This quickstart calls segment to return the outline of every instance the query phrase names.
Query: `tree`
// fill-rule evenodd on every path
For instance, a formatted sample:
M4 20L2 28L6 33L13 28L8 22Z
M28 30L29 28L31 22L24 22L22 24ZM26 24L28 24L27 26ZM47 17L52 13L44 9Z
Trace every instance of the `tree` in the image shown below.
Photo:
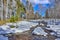
M54 0L55 1L51 4L53 5L54 3L54 7L52 8L51 6L49 9L49 13L48 13L50 18L59 18L60 16L60 0ZM51 1L52 1L52 0L51 0Z
M41 18L41 16L38 12L38 10L35 14L35 19L37 19Z
M46 11L45 18L49 18L48 13L48 8Z
M26 18L33 19L34 17L34 12L32 4L28 1L30 0L27 0L26 3L26 8L25 6L26 10Z
M24 12L25 14L25 9L24 5L19 1L21 0L16 0L17 6L17 12L16 10L17 15L20 15L21 12Z
M0 20L3 20L3 0L0 0Z

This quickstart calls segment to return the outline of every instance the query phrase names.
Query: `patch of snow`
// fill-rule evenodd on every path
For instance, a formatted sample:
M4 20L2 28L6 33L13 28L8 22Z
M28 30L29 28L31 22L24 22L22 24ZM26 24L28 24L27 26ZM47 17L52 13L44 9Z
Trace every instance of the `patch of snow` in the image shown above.
M30 30L30 29L29 25L21 25L16 29L22 30L20 31L25 31Z
M46 26L50 26L50 28L46 28L46 29L56 31L59 29L60 29L60 25L48 25Z
M22 22L17 22L18 27L19 26L22 25L32 27L38 25L38 23L29 22L25 21L20 21Z
M0 29L6 30L10 28L10 26L5 25L1 25L3 26L0 26Z
M6 25L10 26L14 24L12 23L6 23Z
M14 26L18 25L15 23L6 23L6 25L11 26L13 25Z
M15 28L11 29L12 31L12 33L22 33L22 32L30 30L30 28L27 28L23 27L25 28L22 27L20 28Z
M48 30L50 30L55 31L49 34L59 37L60 37L60 25L50 25L50 28L45 28Z
M60 40L60 38L56 38L58 39L54 39L56 40Z
M46 36L47 34L41 27L37 27L37 29L36 27L32 33L38 35L42 35Z
M51 32L50 34L54 36L56 36L56 32Z
M8 40L8 37L6 37L2 35L0 35L0 40Z

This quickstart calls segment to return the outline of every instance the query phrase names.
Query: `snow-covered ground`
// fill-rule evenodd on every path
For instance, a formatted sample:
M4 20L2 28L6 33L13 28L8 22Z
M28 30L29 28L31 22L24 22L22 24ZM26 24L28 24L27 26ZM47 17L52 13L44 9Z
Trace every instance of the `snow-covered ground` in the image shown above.
M60 38L56 38L58 39L54 39L56 40L60 40Z
M20 21L15 23L6 23L5 25L0 26L0 34L4 35L3 34L9 34L9 33L22 33L31 29L30 28L37 26L39 21L42 21L42 20ZM53 21L53 20L43 20L48 23L46 28L47 30L51 30L55 32L51 32L50 34L52 35L55 35L60 37L60 20L55 20ZM44 31L44 29L41 28L41 27L38 27L34 29L32 33L36 34L36 35L44 35L45 37L48 34ZM16 26L13 28L10 27L11 25ZM48 26L50 26L48 27ZM17 28L16 28L17 27ZM2 37L1 37L2 38ZM0 39L1 40L1 39ZM2 40L3 40L3 39Z
M21 22L13 23L6 23L6 25L4 25L0 26L0 34L4 34L13 33L18 33L16 32L22 33L22 32L30 30L30 29L33 25L34 28L37 24L38 26L38 23L29 22L25 21L19 21ZM10 28L11 25L16 26L18 27L16 28L17 27L11 28Z
M54 31L49 34L59 37L60 37L60 20L56 20L58 19L54 20L48 20L47 23L48 23L46 29L49 30Z
M0 35L0 40L8 40L8 37L6 37L2 35Z
M47 22L47 26L46 29L49 30L54 31L49 34L54 35L56 35L54 36L60 37L60 19L40 19L38 20L30 20L34 22L43 21Z

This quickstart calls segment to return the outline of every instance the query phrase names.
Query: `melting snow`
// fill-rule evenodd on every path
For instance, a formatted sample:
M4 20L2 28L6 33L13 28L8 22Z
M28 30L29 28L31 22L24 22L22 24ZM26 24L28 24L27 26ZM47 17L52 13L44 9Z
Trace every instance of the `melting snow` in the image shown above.
M0 40L8 40L8 37L6 37L2 35L0 35Z
M42 35L46 36L48 34L40 27L36 27L38 28L34 28L36 29L32 32L33 34Z

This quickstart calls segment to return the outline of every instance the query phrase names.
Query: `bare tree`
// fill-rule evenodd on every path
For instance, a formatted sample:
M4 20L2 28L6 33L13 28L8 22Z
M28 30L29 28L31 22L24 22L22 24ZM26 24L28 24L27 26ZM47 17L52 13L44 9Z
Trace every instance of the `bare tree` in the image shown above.
M0 0L0 19L3 20L3 0Z

